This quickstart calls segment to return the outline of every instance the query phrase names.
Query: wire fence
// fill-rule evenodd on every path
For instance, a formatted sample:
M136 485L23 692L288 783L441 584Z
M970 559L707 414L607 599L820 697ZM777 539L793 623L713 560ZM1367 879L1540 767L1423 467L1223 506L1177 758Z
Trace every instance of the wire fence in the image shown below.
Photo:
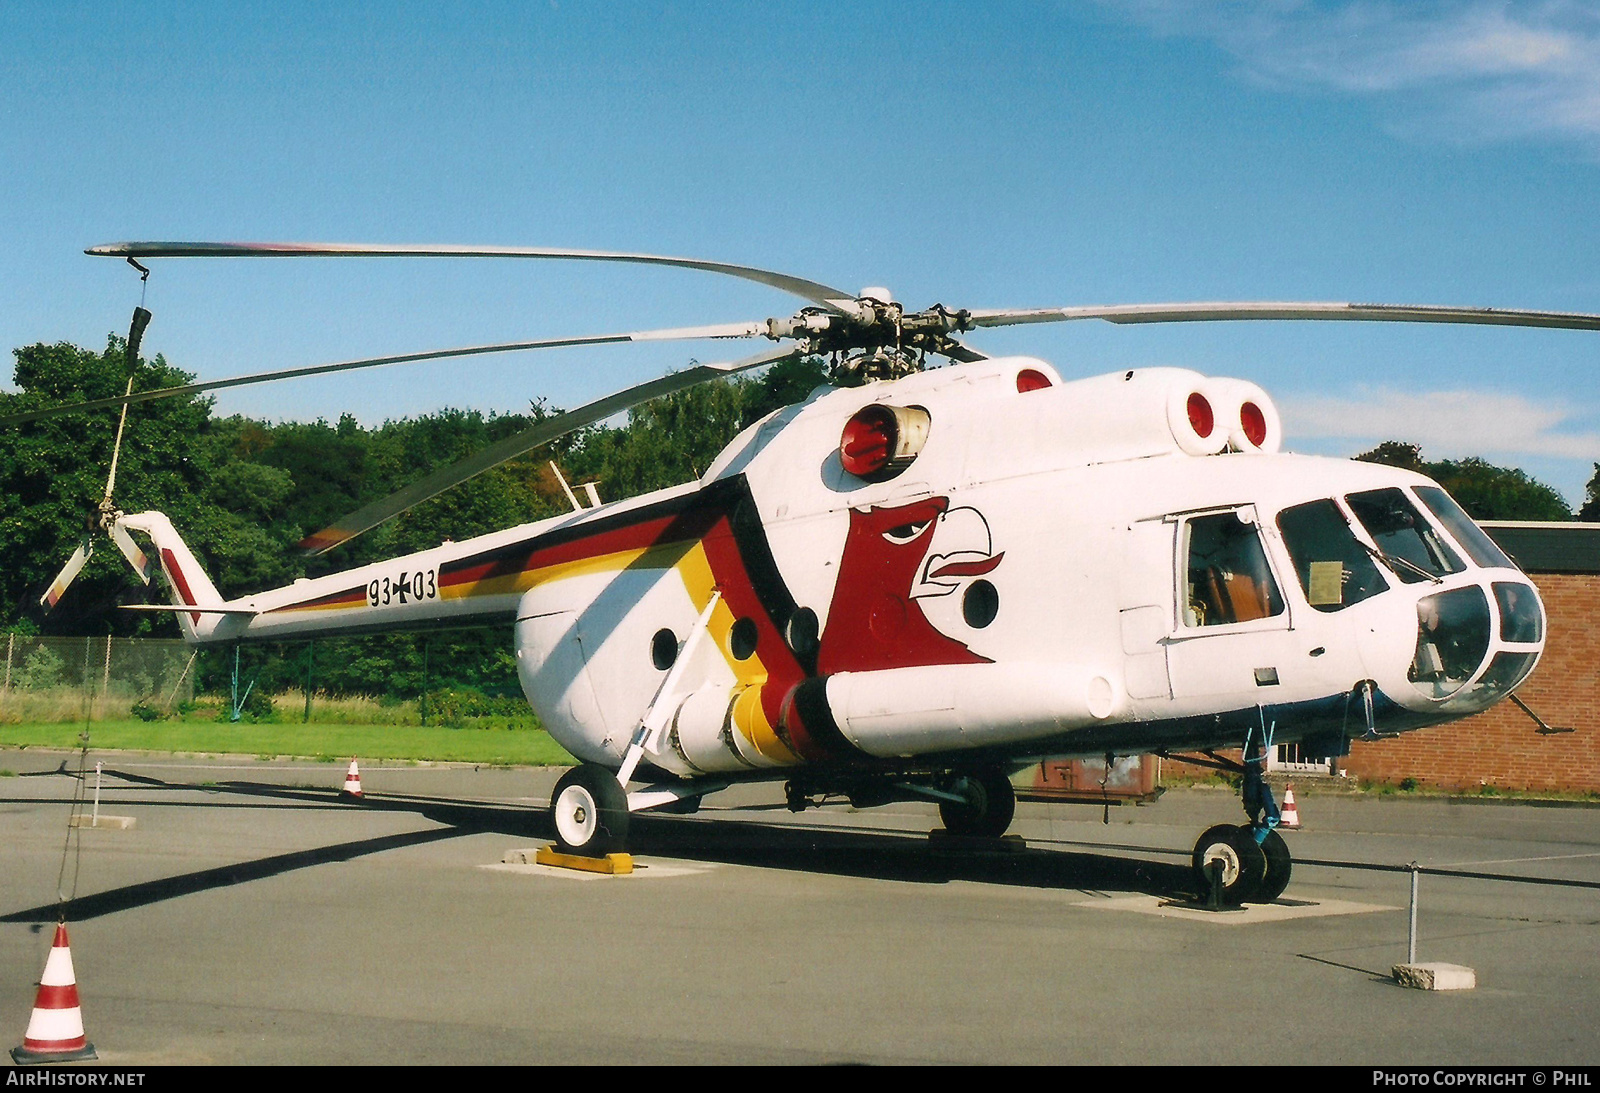
M102 637L38 637L9 634L0 636L5 661L0 693L0 723L21 723L124 720L149 714L168 714L194 699L194 651L181 640Z

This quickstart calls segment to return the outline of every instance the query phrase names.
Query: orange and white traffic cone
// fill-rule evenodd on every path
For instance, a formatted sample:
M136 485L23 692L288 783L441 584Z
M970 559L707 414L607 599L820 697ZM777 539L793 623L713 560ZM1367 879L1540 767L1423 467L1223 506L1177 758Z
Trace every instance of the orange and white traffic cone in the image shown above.
M57 928L23 1044L10 1052L14 1062L20 1065L97 1059L94 1046L86 1041L65 923L60 923Z
M359 772L356 760L352 759L348 769L342 789L340 794L341 798L361 799L364 795L361 785Z
M1302 826L1291 785L1287 785L1278 828L1288 830L1299 830Z

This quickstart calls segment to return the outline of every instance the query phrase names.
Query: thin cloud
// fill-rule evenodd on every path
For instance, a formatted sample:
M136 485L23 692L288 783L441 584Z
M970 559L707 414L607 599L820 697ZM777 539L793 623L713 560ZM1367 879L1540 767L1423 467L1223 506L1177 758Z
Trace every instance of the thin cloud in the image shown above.
M1369 443L1393 440L1418 444L1435 457L1456 458L1470 455L1551 457L1589 461L1600 458L1600 433L1564 431L1564 427L1577 416L1571 408L1536 403L1517 396L1483 391L1403 392L1385 388L1361 389L1352 397L1300 397L1279 399L1289 437L1344 439Z
M1500 3L1471 0L1316 2L1310 0L1229 0L1200 5L1179 0L1101 0L1104 5L1164 35L1202 38L1214 43L1236 59L1247 77L1276 86L1336 91L1380 98L1391 107L1391 125L1406 132L1463 140L1498 140L1543 136L1575 141L1600 154L1600 6L1572 0Z

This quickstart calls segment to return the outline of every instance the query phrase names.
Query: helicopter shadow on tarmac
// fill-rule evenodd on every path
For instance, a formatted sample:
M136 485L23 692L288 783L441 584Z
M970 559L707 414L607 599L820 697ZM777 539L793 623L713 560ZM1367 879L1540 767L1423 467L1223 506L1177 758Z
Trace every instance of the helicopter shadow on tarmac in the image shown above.
M635 816L631 839L636 856L913 883L942 884L955 881L1186 900L1195 896L1192 871L1183 865L1059 849L940 847L920 833L763 823L724 815L705 817L642 814ZM108 770L104 774L136 782L147 792L204 791L215 795L206 801L125 800L121 803L187 808L245 808L409 813L442 825L436 828L353 840L160 878L0 915L0 923L31 923L38 929L62 916L78 922L210 890L230 887L299 870L470 835L495 834L521 839L554 840L554 831L546 810L400 794L369 795L358 803L340 803L325 790L237 781L200 785L170 782Z

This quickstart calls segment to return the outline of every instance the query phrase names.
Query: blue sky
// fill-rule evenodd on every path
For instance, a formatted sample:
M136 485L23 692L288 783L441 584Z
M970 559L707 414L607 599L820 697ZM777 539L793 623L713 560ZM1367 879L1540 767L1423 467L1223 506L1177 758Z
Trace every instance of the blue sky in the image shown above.
M488 243L628 250L712 258L783 270L849 289L886 284L909 306L1026 307L1171 300L1322 299L1600 311L1600 12L1590 3L1360 2L803 3L203 4L40 4L11 0L0 12L0 347L61 340L96 346L125 327L140 286L126 265L81 254L90 244L136 238ZM985 351L1039 354L1070 375L1173 364L1260 381L1283 406L1291 449L1348 455L1384 438L1414 441L1432 458L1478 454L1526 468L1578 504L1600 450L1594 333L1284 322L1131 328L1086 323L985 332L970 339ZM168 260L154 265L147 349L202 377L459 344L789 315L795 303L777 292L692 272L486 261ZM516 411L538 396L566 407L681 365L740 353L712 343L577 350L400 368L222 394L219 411L302 419L353 413L368 423L451 405Z

